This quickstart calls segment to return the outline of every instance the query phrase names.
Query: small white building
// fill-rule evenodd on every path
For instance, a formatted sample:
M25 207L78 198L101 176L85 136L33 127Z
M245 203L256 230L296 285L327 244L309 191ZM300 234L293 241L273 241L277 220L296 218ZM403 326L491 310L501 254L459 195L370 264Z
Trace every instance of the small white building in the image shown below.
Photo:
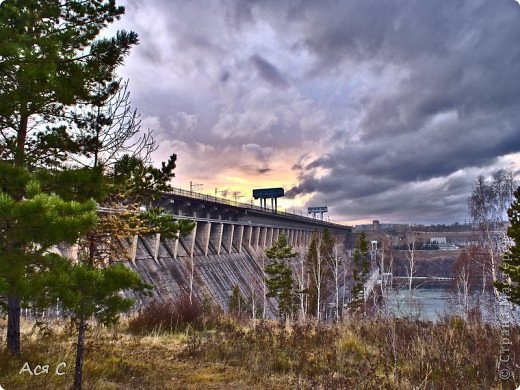
M446 237L436 236L430 238L430 244L446 244L447 242L447 241Z

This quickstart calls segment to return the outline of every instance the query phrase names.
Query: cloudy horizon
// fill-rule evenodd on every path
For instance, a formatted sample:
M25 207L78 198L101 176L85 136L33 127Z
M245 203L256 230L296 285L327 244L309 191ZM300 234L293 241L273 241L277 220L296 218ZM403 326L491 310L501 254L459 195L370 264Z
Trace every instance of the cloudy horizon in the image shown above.
M144 128L151 128L160 144L154 160L165 160L171 152L179 155L174 186L188 188L190 183L203 184L202 193L240 192L238 200L249 203L253 187L285 187L287 196L279 203L288 210L327 205L331 219L352 224L377 220L390 223L451 223L468 219L466 203L476 176L504 168L520 175L520 6L514 0L417 2L410 0L371 1L223 0L217 2L149 0L125 0L126 13L115 27L137 31L141 43L133 49L119 73L130 80L131 100L141 114Z

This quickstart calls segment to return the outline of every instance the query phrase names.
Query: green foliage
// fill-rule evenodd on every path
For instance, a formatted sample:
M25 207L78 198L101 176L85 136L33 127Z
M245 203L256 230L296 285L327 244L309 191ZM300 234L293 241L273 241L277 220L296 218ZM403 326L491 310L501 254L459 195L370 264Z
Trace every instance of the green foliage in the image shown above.
M77 151L78 147L75 142L70 133L70 129L65 125L56 124L55 126L46 125L44 129L37 131L26 140L25 164L30 167L54 169L62 168L67 159L68 153Z
M352 297L351 306L354 310L363 304L364 284L368 275L370 263L368 245L365 234L363 231L357 240L353 256L353 263L352 272L354 284L352 288Z
M51 171L47 170L37 170L36 174L42 184L42 189L46 192L51 192L61 197L65 200L74 200L80 202L84 202L92 199L99 203L105 201L109 195L110 185L109 180L100 168L91 168L83 167L83 168L56 170Z
M248 311L248 306L246 302L242 296L238 285L235 285L232 291L232 293L229 299L228 309L229 313L230 313L236 316L240 316Z
M195 225L195 222L188 220L184 220L174 221L171 215L164 212L164 210L160 208L155 208L140 214L139 217L142 223L146 233L161 233L161 237L166 238L173 238L177 237L177 233L184 235L192 231Z
M14 199L22 199L26 194L26 187L29 182L32 178L31 174L27 170L16 167L11 164L5 163L0 162L0 190L2 194L8 195Z
M289 244L285 235L281 234L277 241L273 245L273 246L266 251L266 254L269 259L286 261L296 256L291 245Z
M30 294L33 277L44 270L52 270L55 258L48 250L59 243L72 243L93 226L97 220L95 209L96 205L93 201L82 203L71 201L66 201L55 195L44 194L40 190L38 181L24 169L10 166L6 164L0 163L0 182L4 183L0 196L0 287L4 293L16 294L23 298L27 298Z
M333 255L334 244L334 240L330 232L326 227L323 231L322 239L320 245L320 251L322 255L326 258L331 258Z
M269 261L265 268L265 272L268 276L266 282L268 290L267 297L277 297L280 317L285 319L293 312L294 298L294 283L291 269L289 264L289 260L296 256L291 245L287 241L286 237L282 234L277 241L266 252Z
M113 183L118 189L122 197L126 199L132 199L137 202L148 204L158 196L162 192L170 191L172 188L169 182L174 176L174 170L176 166L176 155L172 154L167 163L162 162L161 168L156 168L146 163L141 159L134 156L124 155L114 164Z
M508 235L513 242L513 244L504 255L501 267L501 271L507 276L509 280L505 282L496 282L495 285L499 291L505 293L509 300L514 303L520 304L520 187L518 187L514 194L515 199L508 210L510 225L508 229Z
M66 107L81 102L89 103L99 98L99 89L110 90L114 82L114 72L132 46L138 42L137 35L132 32L119 31L115 37L98 39L101 30L124 13L124 7L116 6L114 1L108 1L14 0L4 0L0 6L0 82L0 128L5 149L2 157L14 159L18 165L28 163L32 165L31 156L38 156L41 163L43 155L47 153L47 161L63 160L69 138L63 131L63 114ZM28 119L37 113L49 124L55 123L55 130L50 126L31 137L29 133Z
M306 256L306 260L308 271L310 275L309 280L309 285L307 289L308 295L308 311L311 313L316 313L317 305L317 288L315 279L313 276L316 271L318 263L318 253L319 243L317 238L313 236L308 249Z
M120 89L121 80L116 77L115 71L138 39L134 32L119 31L112 37L100 38L100 32L124 13L124 7L116 6L115 0L62 1L58 0L5 0L0 3L0 125L0 159L11 161L18 167L27 167L32 170L53 168L53 172L40 170L34 175L6 164L0 164L0 292L7 292L13 299L9 310L8 339L20 339L15 317L19 318L19 304L15 300L29 296L29 286L43 288L47 270L63 278L47 295L60 294L65 306L81 320L79 340L83 338L85 317L93 315L103 322L111 322L117 318L117 314L129 307L130 302L118 296L121 289L144 289L143 285L135 274L119 267L95 268L106 259L112 259L113 244L130 235L154 232L160 232L171 238L178 231L185 233L194 226L188 222L175 223L159 212L136 216L136 210L124 210L123 201L145 202L150 205L160 191L169 190L176 158L175 154L160 168L154 168L138 157L124 156L110 173L97 158L104 139L99 132L117 122L114 116L106 115L84 116L81 111L91 107L101 109ZM60 243L78 243L83 257L77 266L59 264L59 256L49 254L49 249ZM88 157L89 153L97 153L94 169L65 169L64 164L72 155ZM108 208L120 207L117 213L105 214L98 220L95 214L96 202ZM120 150L117 135L112 141L110 153ZM125 134L130 138L136 131L131 122L129 129L116 135ZM90 128L86 137L77 137L82 125Z
M59 298L66 314L76 320L89 318L93 316L103 324L109 324L117 321L119 314L128 310L132 307L133 301L119 294L124 290L129 290L145 292L151 287L143 282L138 274L120 263L103 268L94 267L86 263L73 264L66 259L61 259L54 268L52 273L46 275L45 284L48 290L48 296L51 301Z

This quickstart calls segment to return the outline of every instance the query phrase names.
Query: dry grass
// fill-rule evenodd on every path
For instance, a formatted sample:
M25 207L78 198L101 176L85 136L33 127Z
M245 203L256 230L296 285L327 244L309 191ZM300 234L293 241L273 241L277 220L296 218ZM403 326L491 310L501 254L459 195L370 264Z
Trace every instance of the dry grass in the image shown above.
M190 358L181 357L188 340L186 333L165 333L142 336L134 336L127 332L127 326L108 328L93 326L89 329L87 337L84 389L178 389L229 388L227 384L247 387L246 383L241 381L240 369L227 367L220 363L207 364ZM72 385L73 379L75 344L75 334L66 324L56 322L49 325L50 331L35 332L30 336L24 336L22 342L22 357L14 358L4 351L0 352L0 384L5 390L18 389L67 389ZM19 373L26 361L33 370L36 365L49 364L49 374L31 375L27 372ZM66 362L65 375L59 376L54 373L59 362ZM24 322L23 333L27 335L34 323Z
M255 327L225 326L214 332L197 332L191 336L185 354L207 362L223 362L229 366L244 368L256 382L268 377L284 376L289 388L358 389L487 389L516 388L514 380L506 381L499 380L497 365L500 354L500 330L480 323L467 324L456 318L448 318L435 324L416 321L391 319L387 320L358 321L352 320L344 324L334 325L314 324L287 326L274 323L263 323ZM510 337L512 341L509 366L518 386L520 380L519 358L520 354L520 329L510 329Z
M334 389L488 389L515 388L513 381L503 382L498 377L497 364L500 348L500 330L480 324L466 324L456 319L449 319L435 324L405 320L350 321L339 325L310 324L289 326L273 322L243 323L225 317L208 329L194 329L189 327L178 333L158 332L136 335L129 332L127 322L111 329L91 326L88 333L84 379L86 389L261 389L265 388ZM22 355L18 360L1 351L0 356L0 384L5 389L68 389L73 381L75 331L64 322L49 323L47 329L33 329L34 323L24 321ZM520 331L512 328L510 335L513 343L510 352L512 372L519 383ZM34 376L19 372L27 360L33 369L37 364L50 364L49 374ZM53 372L61 361L67 362L66 375L58 376ZM5 336L5 322L0 324L0 330Z

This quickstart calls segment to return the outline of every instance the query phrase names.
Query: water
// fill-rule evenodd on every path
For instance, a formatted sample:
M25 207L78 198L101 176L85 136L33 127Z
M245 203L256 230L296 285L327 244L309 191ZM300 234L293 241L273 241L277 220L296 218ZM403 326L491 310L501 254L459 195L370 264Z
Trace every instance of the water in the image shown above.
M436 320L444 314L456 314L457 310L456 301L446 289L442 287L415 287L411 292L404 286L396 290L391 290L388 294L386 300L382 303L382 308L386 310L390 314L400 317L411 317L426 320Z
M464 318L466 314L463 309L462 298L453 286L453 281L414 280L411 293L407 284L394 281L393 289L388 288L386 296L377 306L384 313L398 317L403 317L431 321L436 321L447 315L451 316L458 315ZM488 292L483 294L479 291L473 291L468 300L468 306L472 313L481 317L483 321L496 324L499 320L499 306L494 296ZM516 305L512 313L518 324L520 317L520 311Z

